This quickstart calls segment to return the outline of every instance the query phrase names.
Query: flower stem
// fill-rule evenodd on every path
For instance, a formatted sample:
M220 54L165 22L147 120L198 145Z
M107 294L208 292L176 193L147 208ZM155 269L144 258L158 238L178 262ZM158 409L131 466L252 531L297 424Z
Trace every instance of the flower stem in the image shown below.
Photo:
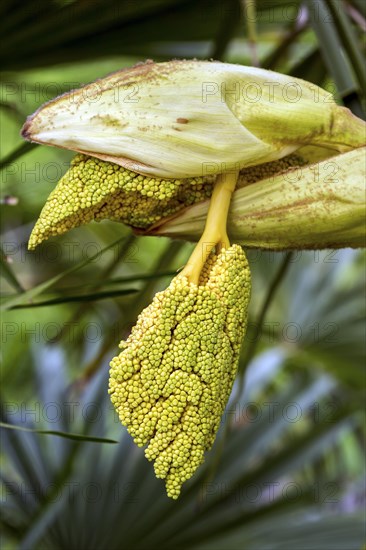
M226 229L228 213L232 196L235 189L239 172L232 172L218 175L212 195L211 199L204 231L185 267L181 273L188 278L189 281L198 285L200 274L209 254L214 247L224 248L228 248L230 244Z

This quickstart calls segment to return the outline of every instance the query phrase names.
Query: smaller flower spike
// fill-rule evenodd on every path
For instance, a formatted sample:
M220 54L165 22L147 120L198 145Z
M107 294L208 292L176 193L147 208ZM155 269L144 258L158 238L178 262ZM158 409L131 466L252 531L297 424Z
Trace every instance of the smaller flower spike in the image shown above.
M248 304L250 295L250 271L244 252L237 244L215 255L211 254L203 266L198 284L192 283L182 274L175 277L167 289L155 295L153 302L139 316L136 324L127 340L120 343L121 353L111 361L109 394L121 420L139 447L148 444L145 454L148 459L155 461L154 469L157 477L165 479L168 496L175 499L179 496L182 484L191 477L204 459L204 452L211 448L235 378L241 344L246 329Z
M78 154L72 160L70 168L61 179L49 197L33 230L29 242L29 249L33 249L49 237L62 234L73 228L95 220L109 219L127 224L137 228L146 228L164 217L172 214L185 207L205 199L211 196L214 176L170 180L141 175L116 164L103 161L96 158Z
M78 153L73 159L69 168L50 195L32 232L29 242L29 249L33 249L49 237L60 235L71 229L92 221L99 221L106 219L121 222L140 230L149 228L162 219L172 215L186 207L211 197L214 184L218 176L212 175L183 179L166 179L144 176L121 166ZM287 167L304 163L299 157L293 154L280 160L244 169L240 174L248 183L283 170Z

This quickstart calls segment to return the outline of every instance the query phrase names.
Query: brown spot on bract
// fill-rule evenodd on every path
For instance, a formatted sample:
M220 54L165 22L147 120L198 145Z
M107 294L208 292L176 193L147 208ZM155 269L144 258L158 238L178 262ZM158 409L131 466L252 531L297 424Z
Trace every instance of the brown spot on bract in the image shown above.
M179 117L179 118L176 119L176 122L182 124L186 124L188 123L188 119Z
M94 115L89 121L98 123L99 122L104 124L107 126L117 128L122 128L127 127L129 123L118 119L109 115L102 114L100 115Z

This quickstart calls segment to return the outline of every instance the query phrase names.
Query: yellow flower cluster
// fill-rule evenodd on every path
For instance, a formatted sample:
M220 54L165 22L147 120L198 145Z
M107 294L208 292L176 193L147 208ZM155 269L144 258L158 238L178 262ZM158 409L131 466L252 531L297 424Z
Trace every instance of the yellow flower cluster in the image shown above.
M159 179L141 175L118 165L80 154L74 158L68 171L61 179L49 197L33 230L29 240L29 250L33 249L49 237L62 234L73 228L86 224L93 220L98 221L108 219L124 223L136 228L145 229L164 217L168 216L185 207L211 197L213 186L216 176L209 176L175 180ZM239 187L292 167L303 164L302 159L294 154L283 159L244 169L240 172Z
M297 154L291 154L276 161L273 161L245 168L240 171L238 183L238 187L242 187L248 184L251 184L261 180L278 174L282 172L285 172L293 168L300 167L308 163L307 161Z
M211 196L214 176L169 180L144 176L113 163L78 154L71 163L70 169L61 179L49 197L34 228L29 240L29 249L33 249L50 236L59 235L73 228L87 223L93 220L98 221L106 219L122 222L137 228L146 228L161 218L171 214L182 208Z
M136 324L127 340L121 342L122 352L111 361L109 394L122 423L126 425L136 444L142 446L149 444L145 452L147 459L156 461L154 466L156 477L165 479L168 496L175 499L179 496L182 484L191 477L203 460L205 451L211 448L235 378L241 344L246 329L247 311L250 293L250 276L249 267L244 253L240 246L234 245L216 254L211 254L204 265L198 286L190 282L182 274L175 277L167 289L156 294L152 302L139 316Z

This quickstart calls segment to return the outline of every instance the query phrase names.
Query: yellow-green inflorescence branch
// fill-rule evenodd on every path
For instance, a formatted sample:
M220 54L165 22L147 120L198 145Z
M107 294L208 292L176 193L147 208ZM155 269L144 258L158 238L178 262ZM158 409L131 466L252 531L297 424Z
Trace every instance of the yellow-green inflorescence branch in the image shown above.
M192 476L203 460L205 451L211 449L236 374L241 342L245 333L250 292L250 271L244 252L239 245L230 246L226 230L226 224L231 198L238 179L238 172L219 174L215 182L204 232L186 266L165 291L158 293L150 306L142 312L127 341L121 341L122 352L112 360L110 375L110 395L121 421L126 426L138 445L148 445L145 453L148 460L154 460L156 477L165 479L168 497L178 498L182 484Z
M215 182L204 232L186 266L165 291L158 293L150 306L143 311L126 342L121 342L122 352L111 361L110 382L111 399L118 412L121 422L125 424L138 445L148 445L145 453L147 458L154 461L156 477L165 479L168 497L178 498L182 484L192 476L203 460L205 451L211 448L236 374L240 347L245 332L250 291L250 276L248 264L243 250L237 244L231 247L226 231L226 223L232 195L238 179L238 172L219 174ZM212 253L214 247L219 254Z
M204 452L211 448L236 374L241 343L245 333L250 292L250 272L244 252L239 245L221 249L218 255L211 253L203 264L198 283L190 282L183 273L175 277L167 289L155 295L152 303L139 316L136 324L127 340L121 342L122 352L111 361L109 394L122 422L126 426L138 446L148 445L144 455L150 460L154 460L156 477L165 479L168 496L175 499L179 496L182 484L192 476L204 458Z
M33 249L50 237L62 234L73 228L95 221L107 219L127 224L138 230L147 230L162 219L172 216L184 208L205 200L211 197L214 188L219 189L219 181L223 176L210 174L193 178L167 179L141 175L131 169L85 155L77 154L71 162L70 167L49 196L29 239L29 249ZM302 164L302 159L293 153L283 159L266 163L241 170L239 184L249 184L265 177ZM215 226L215 218L219 211L216 206L216 210L211 217L212 225ZM208 242L205 236L204 251L209 252Z
M88 223L93 220L98 221L105 219L122 222L137 228L147 228L163 217L170 215L185 207L208 198L212 192L213 176L209 176L184 179L168 179L145 176L116 164L100 160L86 155L77 154L72 161L70 168L61 179L47 201L29 239L29 249L33 249L49 237L62 234L75 227Z

